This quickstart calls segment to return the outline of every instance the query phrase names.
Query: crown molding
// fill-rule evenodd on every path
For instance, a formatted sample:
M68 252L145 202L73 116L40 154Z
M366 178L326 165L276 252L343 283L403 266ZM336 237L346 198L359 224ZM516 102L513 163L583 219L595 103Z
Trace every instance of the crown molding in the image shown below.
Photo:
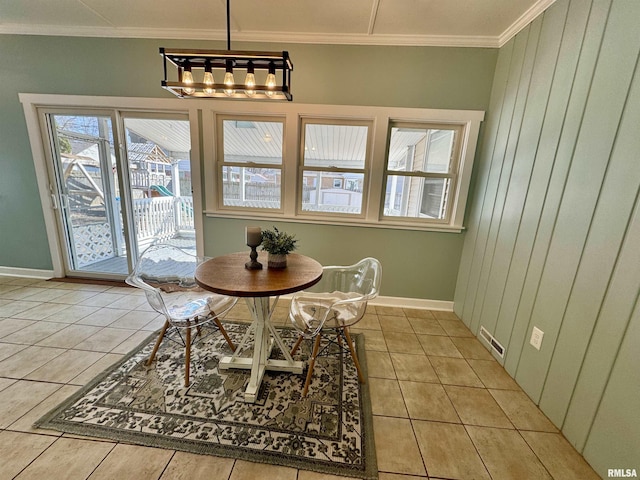
M518 33L533 21L557 0L540 0L534 4L498 37L498 47L502 47L505 44Z
M499 38L488 36L459 36L413 35L348 34L260 32L233 32L233 41L271 43L322 44L397 46L429 46L497 48ZM65 26L0 24L0 34L55 36L121 38L165 39L188 40L219 41L226 41L226 31L217 30L130 28Z
M362 45L393 46L433 46L456 47L471 47L498 48L498 37L482 36L425 35L405 35L367 34L346 34L334 33L330 34L322 33L278 33L274 34L258 32L241 32L233 34L233 38L241 41L262 42L266 41L284 43L321 44Z

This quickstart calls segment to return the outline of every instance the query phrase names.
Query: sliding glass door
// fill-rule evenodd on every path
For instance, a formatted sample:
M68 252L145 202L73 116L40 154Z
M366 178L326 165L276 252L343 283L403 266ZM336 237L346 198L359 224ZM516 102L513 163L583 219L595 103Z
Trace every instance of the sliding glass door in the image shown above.
M58 211L60 235L66 248L64 254L67 274L93 273L111 275L128 273L128 252L120 192L118 152L114 146L114 118L110 115L65 113L59 114L51 113L47 116L52 152L52 171L55 181L51 186L53 202Z
M124 118L124 128L126 139L126 154L137 246L140 252L155 242L169 243L195 253L196 247L190 161L190 125L187 117L167 116L163 118L157 115L151 116L134 115L126 114Z
M127 113L112 111L101 112L45 112L44 117L49 139L51 194L58 221L60 244L64 246L63 253L66 275L91 278L122 279L131 271L139 254L148 246L157 243L172 243L195 252L195 234L189 160L190 142L188 117L180 115L171 116Z

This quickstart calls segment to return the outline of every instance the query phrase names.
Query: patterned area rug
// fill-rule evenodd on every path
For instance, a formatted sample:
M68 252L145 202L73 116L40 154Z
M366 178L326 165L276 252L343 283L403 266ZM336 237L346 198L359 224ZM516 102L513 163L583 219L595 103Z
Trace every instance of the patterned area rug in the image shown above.
M337 345L327 343L315 366L313 379L307 398L302 398L305 371L302 375L266 372L256 404L245 403L242 396L250 372L243 370L218 370L219 358L232 353L219 332L206 332L192 348L191 387L184 387L184 349L181 344L164 340L155 361L150 367L144 366L157 336L151 337L126 357L37 422L36 426L77 434L204 454L217 455L365 479L376 479L378 475L373 441L372 418L367 385L360 385L350 355ZM225 323L229 335L238 345L248 324ZM353 335L361 365L366 375L365 355L362 335ZM292 346L296 338L295 331L282 327L280 333L286 345ZM296 355L296 359L308 358L310 345L304 341L303 347ZM278 358L280 353L275 346L271 358Z

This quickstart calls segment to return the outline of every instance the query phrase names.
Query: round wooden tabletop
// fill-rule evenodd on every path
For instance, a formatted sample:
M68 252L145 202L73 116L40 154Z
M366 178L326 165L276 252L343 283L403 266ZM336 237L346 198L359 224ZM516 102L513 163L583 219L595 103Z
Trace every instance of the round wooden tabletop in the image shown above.
M245 252L239 252L216 257L206 261L197 267L195 274L195 280L203 289L226 295L241 297L253 297L276 296L291 293L305 289L317 283L322 277L322 265L310 257L292 253L287 256L287 267L283 269L271 269L267 267L267 252L259 252L258 261L264 265L262 270L250 270L245 268L245 264L250 260L249 256L250 250Z

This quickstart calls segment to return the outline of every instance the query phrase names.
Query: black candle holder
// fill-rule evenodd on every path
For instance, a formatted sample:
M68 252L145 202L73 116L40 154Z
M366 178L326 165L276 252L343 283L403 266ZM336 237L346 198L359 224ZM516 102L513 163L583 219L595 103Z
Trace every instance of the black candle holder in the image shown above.
M258 255L257 250L257 246L248 245L251 249L250 257L250 261L246 263L245 264L245 268L251 270L258 270L263 268L263 265L259 262L257 260Z

